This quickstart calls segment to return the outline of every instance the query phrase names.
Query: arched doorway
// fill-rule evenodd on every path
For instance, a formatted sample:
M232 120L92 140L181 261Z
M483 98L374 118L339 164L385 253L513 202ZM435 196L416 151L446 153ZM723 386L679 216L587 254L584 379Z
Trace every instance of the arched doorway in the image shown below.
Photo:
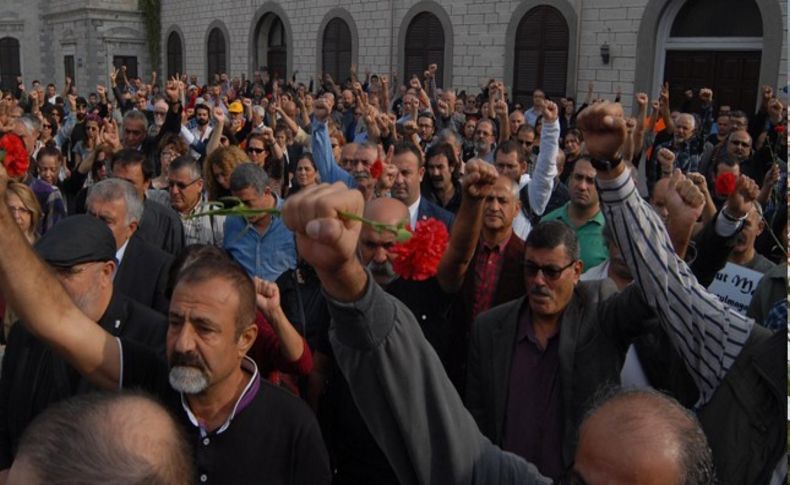
M4 90L16 89L17 85L17 77L21 76L20 49L20 44L17 38L9 37L5 37L0 40L0 87Z
M342 82L349 76L352 56L352 39L350 30L348 24L341 18L335 16L327 25L324 31L322 46L322 71L329 73L336 82Z
M408 83L412 75L417 75L422 81L424 72L430 64L437 64L439 68L436 74L436 87L443 87L443 80L445 44L445 34L440 20L433 14L429 12L421 12L412 19L407 29L404 48L404 83Z
M530 107L532 92L536 89L541 89L550 97L565 96L569 46L569 32L568 25L563 15L556 9L550 6L542 5L529 10L522 18L517 28L514 49L514 73L513 94L514 100Z
M169 79L179 73L184 73L183 56L183 44L180 35L174 31L168 35L166 50L167 54L167 75Z
M679 108L684 100L684 92L690 88L697 95L700 88L707 87L712 89L718 105L728 105L732 108L752 112L757 102L763 44L763 24L761 14L755 0L674 0L668 6L659 29L659 43L657 55L657 78L653 85L660 86L664 81L670 84L670 101L673 108Z
M288 75L287 56L288 41L285 27L281 18L273 13L266 13L259 21L255 30L255 59L254 66L255 70L263 70L267 68L271 75L275 75L279 78L284 78Z

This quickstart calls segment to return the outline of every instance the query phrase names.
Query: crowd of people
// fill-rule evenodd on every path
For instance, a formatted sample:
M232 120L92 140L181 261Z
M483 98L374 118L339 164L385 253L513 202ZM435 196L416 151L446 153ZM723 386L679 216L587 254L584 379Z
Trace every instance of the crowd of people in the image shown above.
M477 92L437 87L435 63L408 80L353 69L345 81L325 74L306 83L257 71L251 79L218 74L204 84L188 74L148 82L118 69L84 98L67 77L63 90L34 81L0 93L0 134L20 137L30 162L25 174L0 172L0 313L4 351L0 373L0 483L129 483L289 483L293 484L528 483L783 483L786 478L787 180L787 102L765 85L758 108L719 105L712 89L687 90L682 100L670 100L666 84L655 99L637 92L632 116L625 116L620 100L596 99L591 83L583 101L569 96L550 99L541 88L523 105L495 78ZM438 221L450 238L431 277L413 280L397 272L399 233L387 227L416 229L426 220ZM748 270L761 275L745 308L736 308L710 284ZM247 211L212 211L218 204Z

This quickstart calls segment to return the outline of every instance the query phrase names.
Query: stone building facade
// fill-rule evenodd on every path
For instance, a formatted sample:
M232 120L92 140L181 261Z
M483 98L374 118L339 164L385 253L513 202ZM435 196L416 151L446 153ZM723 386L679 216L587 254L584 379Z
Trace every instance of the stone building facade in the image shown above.
M664 80L670 80L675 101L685 88L713 87L719 99L748 110L754 107L760 84L783 88L787 85L787 2L780 0L297 0L162 0L162 69L165 73L188 72L204 82L212 72L223 71L235 76L268 67L304 82L326 70L342 78L350 65L358 65L358 72L396 73L400 80L412 73L421 73L431 61L440 64L441 85L475 92L490 78L502 79L515 95L525 101L536 86L554 95L565 94L583 97L590 82L596 96L613 97L619 89L628 108L635 92L643 90L655 96ZM138 73L147 77L150 70L141 16L134 0L1 0L0 7L0 77L7 80L14 41L18 43L19 69L26 79L54 80L59 86L72 61L78 88L82 93L105 81L112 63L136 63Z
M0 5L0 76L5 87L21 74L27 82L37 79L45 83L54 82L60 90L66 75L72 76L80 94L93 91L97 83L108 83L110 67L114 64L127 64L129 68L146 75L151 71L142 17L137 8L137 0L1 0Z
M233 75L252 72L268 63L282 65L289 75L297 70L297 80L305 82L322 71L338 65L357 64L359 72L397 73L400 79L433 61L440 61L443 86L477 91L489 78L502 79L522 99L538 84L552 92L583 96L590 81L596 96L612 97L619 88L624 104L631 106L634 92L643 90L655 96L665 78L673 81L674 100L684 88L713 84L719 93L750 110L756 102L759 85L767 84L779 89L787 85L787 2L779 0L346 0L255 1L247 0L162 0L163 61L165 70L197 74L202 83L217 64ZM425 34L426 27L441 27L441 36ZM747 94L733 92L746 87Z

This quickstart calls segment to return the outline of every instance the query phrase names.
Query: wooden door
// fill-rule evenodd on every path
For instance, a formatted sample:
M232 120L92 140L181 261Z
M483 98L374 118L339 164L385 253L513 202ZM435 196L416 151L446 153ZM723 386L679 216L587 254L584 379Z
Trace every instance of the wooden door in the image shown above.
M691 88L696 95L701 88L707 87L713 90L716 102L719 106L728 105L733 109L740 109L749 114L754 112L757 101L761 55L761 51L703 51L669 50L666 54L664 80L670 84L670 104L673 109L678 109L684 101L684 91Z

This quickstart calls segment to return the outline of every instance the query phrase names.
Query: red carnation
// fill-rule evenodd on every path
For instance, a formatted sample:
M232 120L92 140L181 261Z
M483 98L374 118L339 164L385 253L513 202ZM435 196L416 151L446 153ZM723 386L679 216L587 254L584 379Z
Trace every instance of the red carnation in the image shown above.
M737 178L732 172L726 172L721 174L716 178L715 185L715 189L716 193L722 196L728 196L734 191L736 186Z
M381 160L377 159L370 167L370 172L371 178L378 179L381 175L383 171L383 164Z
M417 222L416 229L409 240L395 245L392 250L396 255L393 265L395 272L403 278L420 281L428 279L436 274L440 260L445 251L449 241L449 234L444 224L436 219L430 218ZM411 226L406 226L409 231Z
M785 129L786 131L784 124L780 124L776 126L775 125L774 131L779 134L781 134L785 133Z
M0 157L7 172L9 177L14 178L22 176L28 171L29 159L26 148L23 141L18 135L11 133L7 133L0 138Z

